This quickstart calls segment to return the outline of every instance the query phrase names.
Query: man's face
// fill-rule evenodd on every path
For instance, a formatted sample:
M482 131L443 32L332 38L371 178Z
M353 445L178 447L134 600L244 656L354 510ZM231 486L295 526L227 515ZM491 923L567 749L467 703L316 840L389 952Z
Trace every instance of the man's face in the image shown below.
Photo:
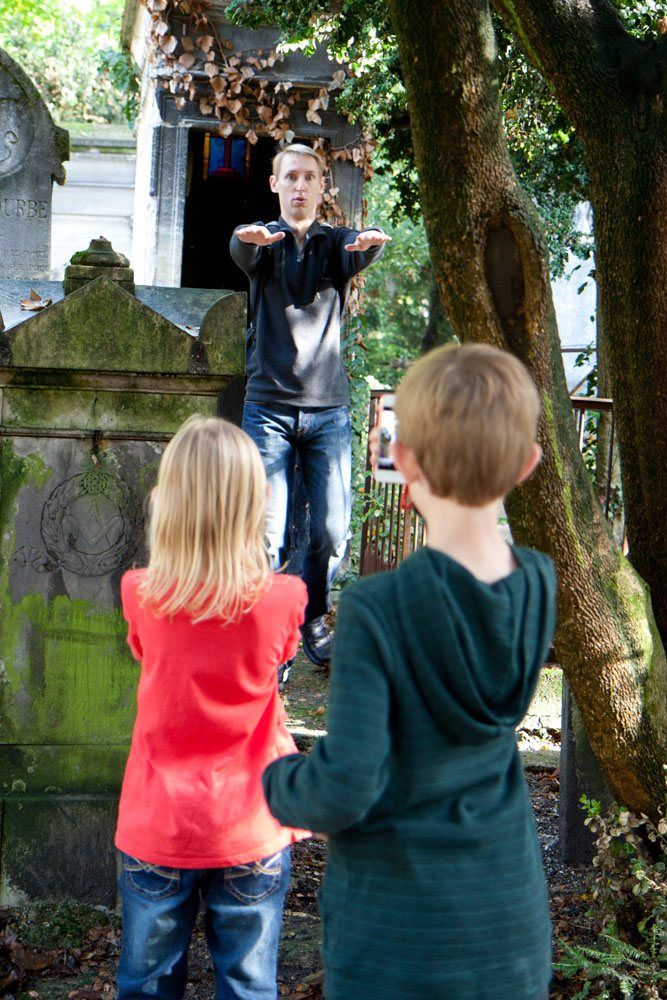
M270 179L271 190L278 194L281 212L285 219L293 218L298 221L310 219L315 219L317 210L324 188L324 178L320 176L318 166L314 158L310 156L289 153L284 156L278 166L278 176L272 175Z

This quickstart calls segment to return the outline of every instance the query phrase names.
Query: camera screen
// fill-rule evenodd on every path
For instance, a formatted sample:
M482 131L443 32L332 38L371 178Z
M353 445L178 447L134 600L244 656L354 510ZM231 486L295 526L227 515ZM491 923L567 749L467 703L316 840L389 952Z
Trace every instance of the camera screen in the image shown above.
M390 445L396 440L396 416L393 410L383 405L380 420L379 449L378 454L377 464L379 468L394 470L394 466L390 451Z

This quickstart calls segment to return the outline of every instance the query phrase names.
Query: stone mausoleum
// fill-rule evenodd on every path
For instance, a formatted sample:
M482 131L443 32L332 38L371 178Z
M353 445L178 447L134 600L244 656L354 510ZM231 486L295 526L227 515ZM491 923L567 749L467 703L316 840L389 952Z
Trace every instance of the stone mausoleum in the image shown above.
M38 898L68 898L114 906L116 869L113 845L117 800L133 724L138 667L129 654L119 602L119 580L126 569L145 560L143 506L165 444L185 418L194 412L240 419L244 363L245 297L244 293L134 286L131 271L104 241L97 241L89 253L77 255L64 286L49 281L0 280L0 308L7 328L0 335L0 810L0 906ZM38 311L24 312L19 304L30 286L41 299Z
M150 35L151 14L138 0L126 0L122 34L123 44L129 49L141 72L141 107L137 130L137 160L132 260L138 280L149 284L246 290L246 278L232 262L227 249L232 230L241 223L278 217L278 198L268 190L272 158L278 148L276 140L260 133L256 142L247 139L254 120L251 107L249 126L234 121L230 135L220 136L216 117L202 112L199 100L184 100L162 84L168 82L162 58L152 59ZM340 67L329 59L325 51L319 48L312 56L296 51L260 71L269 88L284 84L296 98L289 118L295 141L323 140L335 150L353 146L360 138L359 129L335 111L333 101L314 118L309 118L304 96L330 84ZM224 17L225 2L213 0L207 14L211 29L229 56L245 60L274 51L278 41L277 29L250 30L231 25ZM352 161L333 160L331 181L347 223L361 225L363 171ZM200 59L189 71L199 92L209 81ZM182 37L183 16L169 20L174 37Z

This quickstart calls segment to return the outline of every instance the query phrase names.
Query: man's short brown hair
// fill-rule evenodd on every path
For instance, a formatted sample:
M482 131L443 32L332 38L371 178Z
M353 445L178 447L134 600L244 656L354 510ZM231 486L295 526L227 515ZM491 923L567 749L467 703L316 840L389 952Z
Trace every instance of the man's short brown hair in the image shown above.
M272 173L274 177L279 177L280 164L286 155L291 154L311 157L316 162L320 177L324 176L325 169L324 164L320 156L310 147L301 143L294 143L280 149L273 159L272 164Z
M524 365L513 355L488 345L470 344L436 349L418 360L411 366L398 389L395 408L398 421L398 440L412 450L434 494L441 497L448 497L466 506L481 506L503 497L512 489L531 454L539 412L539 399L536 387Z

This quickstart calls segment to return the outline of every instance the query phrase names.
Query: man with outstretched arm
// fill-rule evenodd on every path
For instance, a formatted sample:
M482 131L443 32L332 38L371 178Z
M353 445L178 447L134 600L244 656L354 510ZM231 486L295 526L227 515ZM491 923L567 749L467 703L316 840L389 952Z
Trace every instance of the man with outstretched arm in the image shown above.
M329 609L329 590L346 551L351 507L351 436L348 380L341 358L341 318L352 277L379 258L389 237L378 229L356 230L319 223L315 220L325 185L323 163L310 147L296 143L281 150L274 159L270 187L278 196L281 214L278 221L241 226L234 231L230 246L231 257L250 279L250 322L247 338L247 384L242 427L256 443L264 460L270 489L267 513L267 537L274 567L284 563L288 514L295 452L299 454L310 511L310 537L302 574L308 590L306 617L302 630L304 650L313 663L324 666L331 658L331 639L322 618Z

